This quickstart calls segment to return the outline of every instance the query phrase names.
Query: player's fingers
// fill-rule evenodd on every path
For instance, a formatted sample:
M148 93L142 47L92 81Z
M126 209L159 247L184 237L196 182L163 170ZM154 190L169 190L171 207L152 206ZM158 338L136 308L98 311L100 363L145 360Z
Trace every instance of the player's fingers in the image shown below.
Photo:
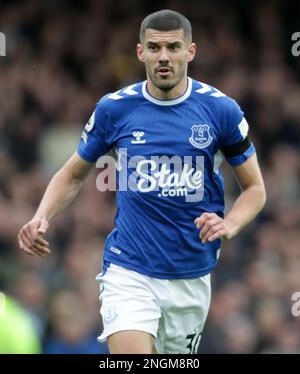
M20 235L19 235L18 239L19 243L19 246L22 251L28 254L33 255L34 255L34 252L27 247Z
M34 240L31 235L27 227L26 226L21 229L20 234L24 242L29 248L34 244Z
M43 246L48 247L49 247L49 242L48 242L41 237L39 236L38 235L35 239L35 243L37 243Z
M24 245L22 249L27 253L37 254L41 256L43 256L47 254L48 253L44 253L44 250L41 248L36 247L34 244L30 243L27 239L23 237L23 241Z
M214 213L210 213L204 212L206 213L202 213L200 217L198 217L194 220L194 224L200 229L202 225L206 222L211 219L219 217Z
M219 239L225 236L226 236L226 230L223 228L219 230L213 234L209 236L207 240L209 241L207 242L211 242L217 239Z
M207 243L208 242L208 238L212 236L212 235L216 233L220 230L224 228L224 227L223 223L219 223L215 224L209 228L202 237L202 241L203 243Z
M24 248L30 251L35 253L40 254L40 250L42 253L44 252L43 247L33 241L32 240L26 232L25 230L21 230L20 237L21 240L24 245Z
M208 217L209 219L209 215L210 213L205 212L203 213L198 217L195 217L197 218L193 221L196 223L197 222L204 222Z
M22 229L24 234L32 244L33 246L36 242L37 243L43 246L49 246L49 243L41 237L41 235L37 233L37 228L33 225L28 224Z
M200 229L206 221L207 220L206 216L203 216L203 213L201 216L196 218L194 222L194 223L198 229Z
M18 239L19 248L23 250L25 249L26 245L23 240L20 233L19 232Z
M34 247L32 247L32 251L33 250L35 254L39 255L40 257L44 257L48 254L43 252L44 251L39 250Z
M221 223L219 218L213 217L212 218L205 222L205 223L202 227L200 231L200 232L199 236L202 240L208 232L214 227L220 224Z
M29 223L26 227L25 229L27 234L31 239L34 242L40 235L38 233L38 228L37 223Z
M30 227L30 225L25 225L21 230L19 235L23 241L24 247L25 249L37 254L43 257L51 253L48 247L49 247L49 243L40 237L38 236L34 237L34 228Z
M27 236L24 231L21 230L20 235L19 233L19 238L25 246L29 249L31 248L33 244L29 238Z
M37 251L34 251L34 253L41 257L45 257L46 255L41 253Z
M203 224L203 220L200 220L200 217L197 217L194 221L194 223L199 230Z
M210 229L210 226L209 226L205 224L201 227L199 234L199 238L202 240L203 238Z
M37 243L34 243L34 244L31 249L35 251L37 254L44 255L50 254L50 251L48 247L41 245Z

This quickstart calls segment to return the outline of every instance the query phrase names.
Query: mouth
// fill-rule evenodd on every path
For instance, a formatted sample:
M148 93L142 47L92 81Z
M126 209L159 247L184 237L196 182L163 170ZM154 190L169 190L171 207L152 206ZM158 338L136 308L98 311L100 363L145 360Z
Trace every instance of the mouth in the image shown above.
M160 67L156 69L156 73L157 73L161 76L168 76L172 72L171 68L167 67Z

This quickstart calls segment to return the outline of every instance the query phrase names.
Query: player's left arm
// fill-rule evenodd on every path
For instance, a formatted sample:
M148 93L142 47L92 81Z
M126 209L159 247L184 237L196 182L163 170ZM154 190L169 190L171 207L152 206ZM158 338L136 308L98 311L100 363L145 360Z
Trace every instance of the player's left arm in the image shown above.
M201 230L199 235L203 243L210 242L220 238L227 239L231 239L261 211L266 201L266 193L263 180L257 159L256 152L245 161L245 162L238 166L233 167L234 173L241 188L242 192L224 219L213 213L204 213L199 217L195 219L196 226Z

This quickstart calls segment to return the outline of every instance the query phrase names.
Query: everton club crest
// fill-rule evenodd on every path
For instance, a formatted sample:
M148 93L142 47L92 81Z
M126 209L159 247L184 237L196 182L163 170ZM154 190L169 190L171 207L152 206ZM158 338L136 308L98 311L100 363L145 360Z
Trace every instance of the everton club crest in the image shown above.
M191 137L189 139L190 142L193 146L197 148L202 149L206 147L212 142L213 138L210 134L210 129L208 125L206 124L202 124L204 125L194 125L191 127L192 133Z

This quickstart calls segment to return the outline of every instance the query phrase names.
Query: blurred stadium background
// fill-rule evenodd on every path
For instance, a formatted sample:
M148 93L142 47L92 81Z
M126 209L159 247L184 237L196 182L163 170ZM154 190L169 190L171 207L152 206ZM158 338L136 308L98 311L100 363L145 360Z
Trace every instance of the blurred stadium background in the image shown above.
M194 38L198 46L197 58L190 66L189 76L213 85L237 100L244 110L251 127L251 136L257 149L267 187L268 201L263 213L233 241L224 243L220 263L213 277L213 295L209 316L200 346L200 353L300 353L300 319L291 314L292 294L300 291L300 146L300 57L293 57L291 35L300 30L300 6L298 1L176 1L130 0L30 1L0 0L0 31L6 34L7 57L0 57L0 289L18 302L33 323L33 333L40 342L33 351L49 353L89 353L106 352L106 347L98 345L96 339L100 326L97 284L94 279L100 268L101 253L106 234L112 229L115 210L114 193L99 193L95 187L96 172L88 178L75 204L53 221L48 236L52 246L52 255L45 259L23 255L17 248L17 234L21 226L31 218L50 178L76 148L83 127L101 96L144 78L144 69L134 56L140 22L149 12L165 8L181 11L192 21ZM228 169L226 194L229 207L239 191ZM0 352L14 351L4 341L0 323Z

